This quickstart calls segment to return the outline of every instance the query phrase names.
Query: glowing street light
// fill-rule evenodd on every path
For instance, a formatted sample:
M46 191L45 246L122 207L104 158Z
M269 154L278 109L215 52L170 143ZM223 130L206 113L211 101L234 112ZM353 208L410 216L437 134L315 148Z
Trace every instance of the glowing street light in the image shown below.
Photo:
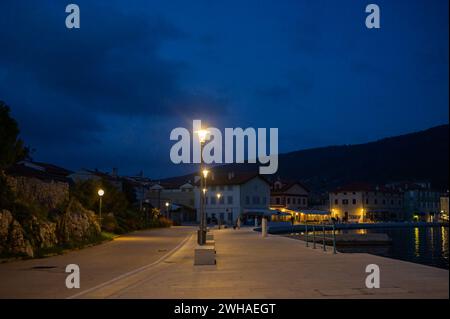
M198 134L200 143L202 144L205 143L206 139L207 136L209 132L206 130L204 130L202 129L195 132Z
M201 129L195 132L199 137L200 147L200 187L203 191L203 195L200 193L200 222L198 234L198 244L203 245L205 244L206 236L206 230L205 209L205 205L206 183L206 179L208 174L208 170L204 168L203 163L203 145L205 144L209 131Z
M100 229L102 224L101 221L102 203L102 197L104 196L105 192L103 189L99 189L97 193L98 193L99 199L99 213L100 227Z

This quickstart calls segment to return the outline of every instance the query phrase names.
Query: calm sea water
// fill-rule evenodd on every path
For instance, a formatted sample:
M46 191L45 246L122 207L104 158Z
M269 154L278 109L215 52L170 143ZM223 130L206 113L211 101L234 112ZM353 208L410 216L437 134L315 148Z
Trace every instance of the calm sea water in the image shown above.
M357 247L338 247L338 251L345 253L353 253L360 252L373 254L423 264L442 268L449 269L449 227L418 227L415 228L370 229L346 230L340 230L339 233L386 233L392 240L393 244L373 247L367 247L363 246Z

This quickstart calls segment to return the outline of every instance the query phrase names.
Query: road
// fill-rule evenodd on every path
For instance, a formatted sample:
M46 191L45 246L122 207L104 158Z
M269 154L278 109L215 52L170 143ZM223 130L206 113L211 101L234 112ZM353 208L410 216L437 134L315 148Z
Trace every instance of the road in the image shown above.
M148 270L162 262L182 246L195 231L194 227L181 226L168 228L147 230L136 232L116 238L113 241L60 255L46 258L17 261L0 264L0 298L65 298L76 297L83 298L84 293L96 288L111 284L117 280L121 280L143 270ZM80 289L68 289L65 284L67 274L64 270L68 264L77 264L80 268L81 285Z

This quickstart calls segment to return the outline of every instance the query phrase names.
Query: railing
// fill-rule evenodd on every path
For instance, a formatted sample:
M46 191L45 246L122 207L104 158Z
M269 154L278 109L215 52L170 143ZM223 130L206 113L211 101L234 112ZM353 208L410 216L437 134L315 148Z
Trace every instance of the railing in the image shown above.
M306 247L309 247L309 232L312 232L312 241L313 249L317 248L316 244L317 242L316 237L316 233L318 233L319 241L322 241L322 245L323 251L327 251L326 243L326 239L331 239L333 248L333 254L337 254L336 245L336 241L335 224L312 224L304 223L305 231L305 237ZM325 229L331 229L331 237L326 235Z

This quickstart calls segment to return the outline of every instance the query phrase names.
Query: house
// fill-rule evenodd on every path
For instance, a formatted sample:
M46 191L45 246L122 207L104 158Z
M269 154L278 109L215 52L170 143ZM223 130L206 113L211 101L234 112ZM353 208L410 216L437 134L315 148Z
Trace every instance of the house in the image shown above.
M306 209L308 206L308 200L309 190L301 183L297 181L283 181L278 179L271 184L270 206L274 208L283 208L295 210L302 209Z
M271 211L269 210L270 196L270 183L263 177L256 173L245 173L223 172L221 173L211 173L206 180L205 209L206 218L210 222L218 222L231 225L235 223L239 217L244 222L248 219L265 216L271 216ZM197 181L195 189L195 205L197 213L197 221L200 221L200 196L201 192Z
M134 176L124 176L121 178L123 187L127 186L131 187L134 193L136 201L139 205L141 210L142 209L146 199L146 195L149 190L151 185L152 185L152 181L148 178L144 177L143 172L140 172L140 173Z
M362 183L353 183L336 189L329 193L330 209L332 217L345 222L369 222L395 220L404 220L403 209L404 201L402 193L394 189L383 186L379 186Z
M404 203L405 220L413 220L431 222L439 220L440 208L440 192L432 189L430 182L396 182L385 185L386 186L399 192L403 193Z
M176 223L189 222L194 222L196 219L194 193L194 186L190 179L178 178L170 179L154 182L149 188L145 197L145 202L149 204L153 207L159 209L161 213L171 219Z

